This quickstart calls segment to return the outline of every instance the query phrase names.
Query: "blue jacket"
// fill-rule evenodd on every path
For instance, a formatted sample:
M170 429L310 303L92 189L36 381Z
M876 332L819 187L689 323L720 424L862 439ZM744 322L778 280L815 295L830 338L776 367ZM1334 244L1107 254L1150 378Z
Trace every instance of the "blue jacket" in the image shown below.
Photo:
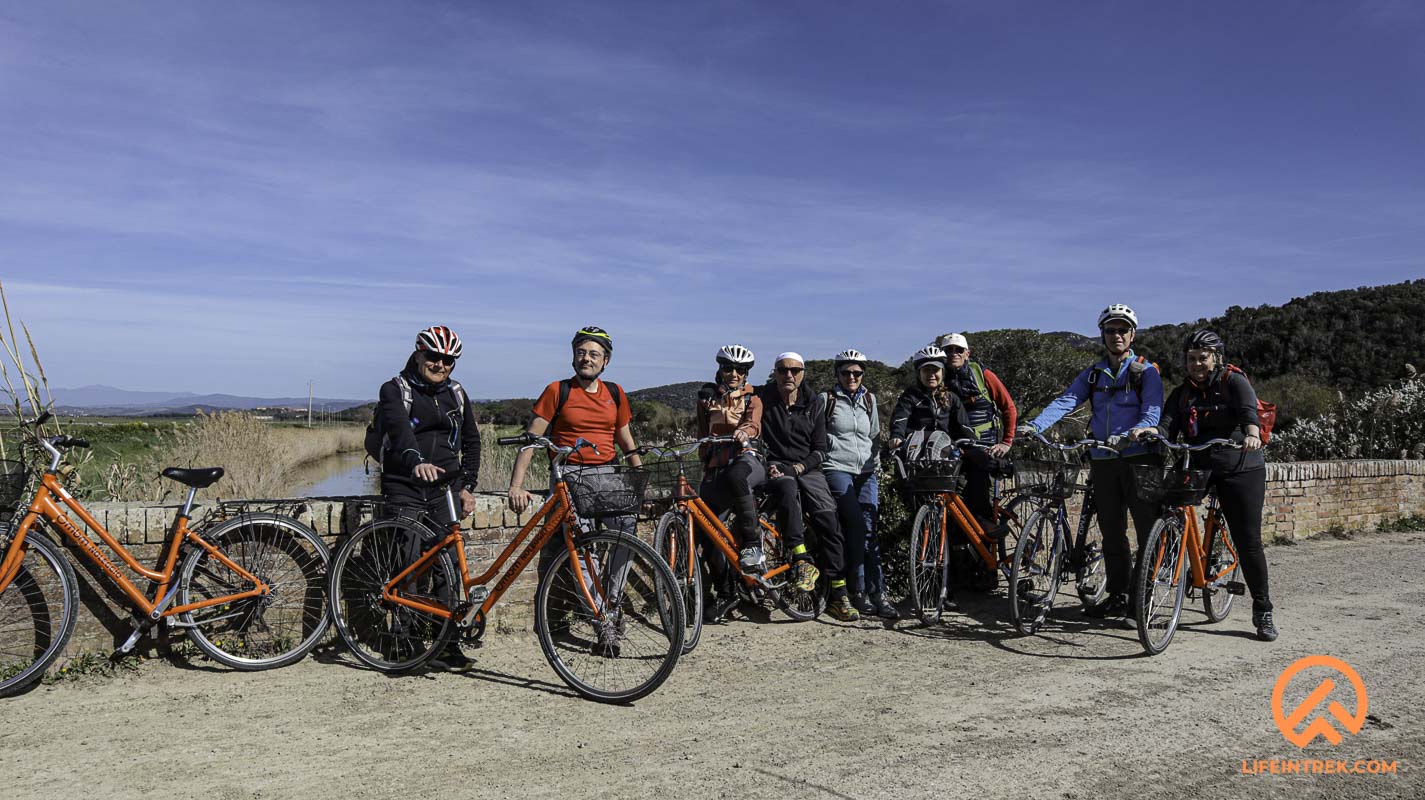
M1137 356L1130 350L1116 373L1111 371L1106 357L1079 374L1063 394L1050 403L1039 416L1030 423L1037 430L1042 432L1092 397L1092 413L1088 435L1101 440L1127 433L1130 429L1156 427L1160 420L1164 395L1161 376L1156 367L1147 361L1141 377L1141 394L1130 385L1130 366ZM1135 444L1122 451L1122 455L1128 456L1146 452L1143 445ZM1097 450L1092 452L1093 458L1112 458L1112 454Z

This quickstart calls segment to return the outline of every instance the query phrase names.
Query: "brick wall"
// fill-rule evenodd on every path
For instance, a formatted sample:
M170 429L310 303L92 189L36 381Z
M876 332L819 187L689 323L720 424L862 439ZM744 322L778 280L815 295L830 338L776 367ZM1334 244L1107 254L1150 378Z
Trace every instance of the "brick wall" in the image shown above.
M1368 529L1406 515L1425 515L1425 461L1352 461L1269 464L1267 498L1264 511L1264 539L1303 538L1339 526L1349 529ZM70 652L114 649L133 630L128 606L115 600L117 591L82 559L72 558L81 586L82 611ZM158 565L174 507L98 503L89 507L96 517L146 565ZM483 494L477 497L477 510L462 522L467 529L467 557L472 571L482 570L513 538L531 513L520 517L505 508L503 495ZM335 549L337 539L369 518L369 505L309 502L295 514L315 530ZM491 630L506 626L528 628L531 618L535 573L532 567L523 574L497 606L489 623ZM142 644L149 652L166 650L166 630Z

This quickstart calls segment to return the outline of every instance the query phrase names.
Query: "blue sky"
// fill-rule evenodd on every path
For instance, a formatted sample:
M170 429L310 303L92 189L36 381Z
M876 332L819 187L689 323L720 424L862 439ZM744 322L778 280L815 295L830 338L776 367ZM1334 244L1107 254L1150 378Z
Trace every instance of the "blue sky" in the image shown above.
M619 348L608 376L632 388L706 377L717 345L741 341L767 362L781 349L823 358L848 345L895 363L939 332L1004 327L1087 330L1107 302L1130 303L1146 323L1176 322L1314 292L1425 277L1425 5L1413 3L722 2L718 3L224 2L48 2L0 4L0 271L14 312L32 327L53 385L300 395L311 378L322 396L367 397L400 366L417 329L436 322L455 327L467 344L456 375L476 397L528 396L568 371L568 337L582 323L609 328Z

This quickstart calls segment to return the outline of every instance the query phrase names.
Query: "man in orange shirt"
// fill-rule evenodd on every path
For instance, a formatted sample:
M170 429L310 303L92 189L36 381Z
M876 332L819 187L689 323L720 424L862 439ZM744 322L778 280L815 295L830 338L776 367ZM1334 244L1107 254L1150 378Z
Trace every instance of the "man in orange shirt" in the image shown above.
M577 331L572 340L574 377L548 384L535 403L527 432L537 436L547 436L559 446L572 446L580 437L593 444L595 448L585 448L570 456L568 474L610 472L616 459L615 443L624 451L631 466L641 466L641 458L634 452L636 445L630 427L631 415L629 400L617 384L600 380L611 358L613 349L612 336L597 326L587 326ZM532 495L522 487L533 450L520 452L514 464L508 494L509 507L522 513L531 505ZM607 527L631 534L635 533L636 517L629 515L599 520ZM539 564L540 574L564 543L556 536L542 551Z

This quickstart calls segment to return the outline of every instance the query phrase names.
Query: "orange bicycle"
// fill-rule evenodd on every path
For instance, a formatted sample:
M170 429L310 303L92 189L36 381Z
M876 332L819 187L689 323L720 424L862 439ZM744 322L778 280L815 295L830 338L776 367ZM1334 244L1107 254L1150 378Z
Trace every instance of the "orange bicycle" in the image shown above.
M687 457L704 445L736 444L738 440L728 436L705 438L675 447L643 446L639 451L666 459L648 464L647 468L656 475L667 469L655 482L667 489L674 507L659 518L655 531L654 549L671 568L683 597L687 629L683 644L684 652L690 652L699 640L703 624L703 567L699 560L717 555L699 555L696 540L697 533L735 569L740 579L740 599L761 605L774 605L796 621L815 619L825 607L826 593L821 586L813 591L800 591L791 582L792 558L782 545L782 538L765 512L758 513L764 559L762 570L755 572L743 571L739 565L738 542L721 517L713 511L699 495L687 473L700 467L700 459Z
M1039 502L1029 494L1017 494L1002 504L997 496L991 511L998 535L993 535L984 529L958 493L964 488L960 473L963 458L927 461L914 466L907 479L911 493L918 496L920 505L912 524L909 546L910 564L909 574L910 598L916 614L924 625L941 620L949 592L950 556L950 522L956 524L968 540L969 545L988 569L1001 571L1008 579L1014 548L1012 537L1023 521L1020 517ZM956 448L984 446L974 440L960 439L952 443Z
M681 653L684 637L683 608L673 573L649 545L629 534L594 530L594 519L634 515L641 505L646 474L637 468L565 466L568 458L583 447L599 450L581 438L571 447L557 446L547 438L524 434L499 439L499 444L549 450L553 487L546 501L485 572L471 576L450 483L460 474L453 472L431 485L444 488L450 523L443 537L426 514L378 519L355 531L334 553L329 585L333 617L340 636L359 660L378 670L395 673L412 670L428 662L457 634L479 642L491 609L547 543L558 536L564 545L541 571L535 595L535 629L543 653L560 678L583 697L602 702L630 702L651 693L669 677Z
M1220 622L1228 616L1235 596L1245 594L1246 585L1236 579L1241 565L1214 495L1209 488L1210 471L1191 469L1188 464L1191 453L1218 447L1241 448L1229 439L1214 439L1198 445L1177 444L1150 433L1142 441L1154 441L1181 455L1177 460L1170 459L1166 465L1134 465L1134 481L1141 497L1161 505L1161 514L1139 552L1134 595L1135 614L1140 642L1148 654L1155 655L1166 650L1175 634L1188 588L1202 592L1205 613L1211 622ZM1199 529L1196 508L1207 499L1206 523Z
M143 633L160 620L184 630L199 650L220 663L238 670L261 670L300 661L318 642L328 626L322 587L330 551L315 532L293 518L267 513L240 513L208 530L195 530L188 525L196 490L214 484L223 474L223 468L165 469L161 475L190 487L184 503L176 513L160 569L147 569L63 487L59 471L64 449L89 447L85 440L67 436L42 437L39 428L53 416L48 412L23 423L35 445L51 458L17 526L0 529L4 555L0 560L0 696L16 693L38 679L63 651L76 623L79 601L76 577L59 544L41 532L40 520L72 542L79 552L113 580L138 610L133 631L118 652L130 653ZM0 501L7 506L22 500L31 478L24 462L8 462L0 487ZM152 597L146 596L101 550L80 524L96 535L133 573L155 584Z

